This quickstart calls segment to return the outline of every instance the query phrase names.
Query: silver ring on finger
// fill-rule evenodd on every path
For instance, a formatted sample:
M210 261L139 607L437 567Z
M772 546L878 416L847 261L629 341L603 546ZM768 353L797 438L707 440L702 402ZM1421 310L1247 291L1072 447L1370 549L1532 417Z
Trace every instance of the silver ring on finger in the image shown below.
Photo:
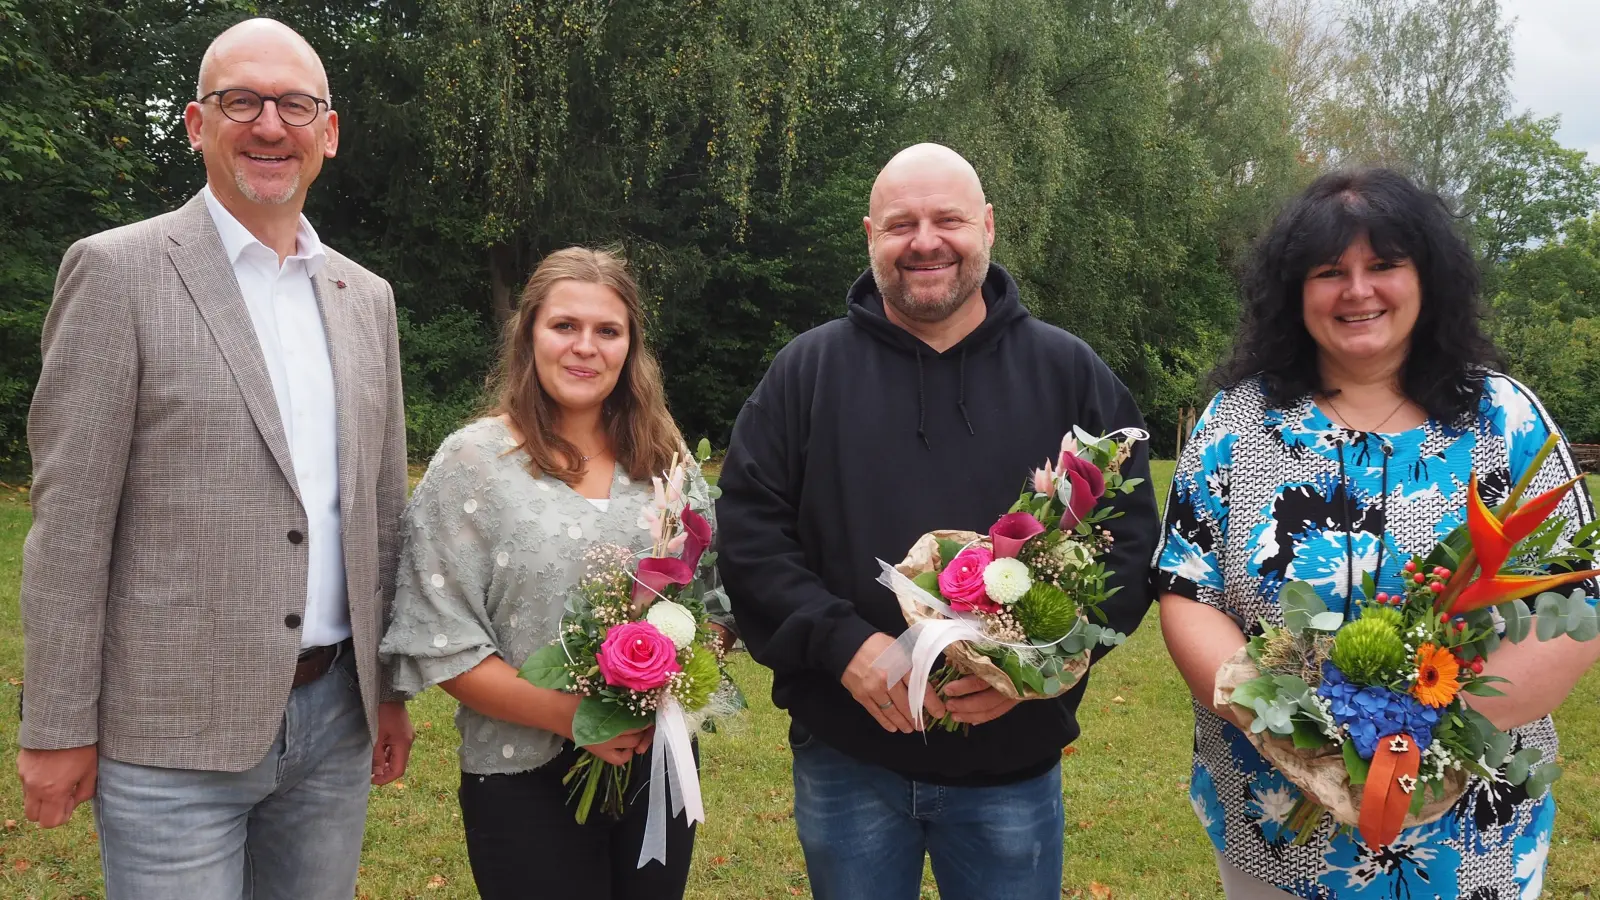
M889 699L877 704L878 709L882 710L886 710L894 706L893 700Z

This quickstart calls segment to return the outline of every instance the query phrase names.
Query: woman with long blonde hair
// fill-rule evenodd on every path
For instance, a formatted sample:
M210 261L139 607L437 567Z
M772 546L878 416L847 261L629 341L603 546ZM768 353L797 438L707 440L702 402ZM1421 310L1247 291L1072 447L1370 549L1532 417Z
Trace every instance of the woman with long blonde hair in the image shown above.
M576 748L571 739L578 696L536 687L517 676L524 659L557 637L565 600L582 573L586 552L598 543L647 550L652 536L642 515L650 499L650 478L684 455L684 442L667 409L659 366L645 342L639 290L620 255L601 250L570 248L546 256L531 277L505 334L488 413L444 440L407 508L393 619L381 648L392 666L394 689L411 696L436 683L457 700L462 778L459 793L471 867L482 897L671 898L683 895L694 832L681 816L669 818L667 862L636 867L643 838L652 728L630 731L602 744ZM620 818L595 811L584 825L576 823L563 777L584 749L618 766L641 755Z

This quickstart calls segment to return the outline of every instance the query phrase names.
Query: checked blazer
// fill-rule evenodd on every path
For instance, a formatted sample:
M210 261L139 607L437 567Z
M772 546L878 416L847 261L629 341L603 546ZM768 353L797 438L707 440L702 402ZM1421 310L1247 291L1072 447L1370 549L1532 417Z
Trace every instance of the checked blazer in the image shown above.
M266 364L226 252L200 194L177 211L87 238L71 246L63 261L43 333L43 367L29 415L34 521L25 542L22 596L26 660L20 745L41 750L98 744L101 755L139 765L240 772L260 762L275 738L291 690L307 584L307 522ZM406 493L405 432L394 299L388 283L329 249L313 284L328 341L335 386L341 524L350 618L363 704L373 736L383 677L376 653L392 599L399 519Z

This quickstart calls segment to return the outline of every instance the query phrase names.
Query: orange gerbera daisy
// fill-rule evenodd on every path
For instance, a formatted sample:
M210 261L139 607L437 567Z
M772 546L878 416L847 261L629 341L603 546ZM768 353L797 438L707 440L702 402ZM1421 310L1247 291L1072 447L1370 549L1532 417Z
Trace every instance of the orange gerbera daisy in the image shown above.
M1453 653L1446 648L1424 643L1417 650L1417 677L1411 691L1418 701L1431 707L1443 707L1449 704L1461 688L1458 678L1460 665Z

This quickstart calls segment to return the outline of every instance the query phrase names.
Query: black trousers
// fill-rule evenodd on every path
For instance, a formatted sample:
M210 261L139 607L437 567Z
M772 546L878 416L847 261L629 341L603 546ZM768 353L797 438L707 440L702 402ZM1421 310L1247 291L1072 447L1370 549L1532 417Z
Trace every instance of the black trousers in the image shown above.
M654 861L637 868L648 811L651 750L635 760L620 820L600 811L598 802L583 826L574 821L574 806L567 801L569 788L561 781L580 753L570 745L559 757L535 770L516 774L482 776L463 773L459 793L469 861L479 893L484 900L678 900L684 893L693 850L694 830L681 815L667 819L667 863Z

